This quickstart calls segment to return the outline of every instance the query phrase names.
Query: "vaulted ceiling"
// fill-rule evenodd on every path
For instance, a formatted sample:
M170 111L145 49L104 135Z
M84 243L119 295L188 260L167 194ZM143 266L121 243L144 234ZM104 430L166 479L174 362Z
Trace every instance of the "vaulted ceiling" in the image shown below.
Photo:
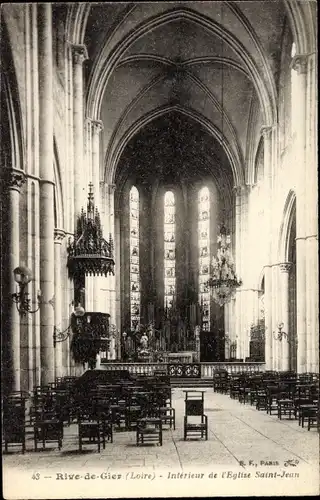
M103 121L103 149L106 179L114 180L117 166L125 163L120 158L127 144L135 144L131 140L146 127L145 137L149 137L150 145L154 142L148 135L152 129L156 135L159 128L150 124L161 116L168 114L167 123L185 123L183 136L187 127L205 135L202 144L207 144L206 163L211 162L211 170L221 168L221 162L215 159L222 156L217 147L222 144L234 185L244 182L248 176L248 150L256 149L259 141L258 133L262 125L269 125L274 121L282 37L285 20L285 4L281 1L260 1L196 2L178 2L90 4L84 41L88 49L89 59L86 65L87 111L92 117ZM169 134L163 132L164 119L161 128L161 140ZM193 141L192 133L188 138Z

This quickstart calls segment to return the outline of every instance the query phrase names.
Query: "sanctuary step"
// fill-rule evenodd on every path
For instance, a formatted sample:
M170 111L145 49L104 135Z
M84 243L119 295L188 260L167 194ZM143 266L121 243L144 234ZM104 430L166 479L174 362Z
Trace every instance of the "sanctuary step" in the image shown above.
M186 378L170 377L170 381L171 387L209 387L213 388L213 381L212 379L190 378Z

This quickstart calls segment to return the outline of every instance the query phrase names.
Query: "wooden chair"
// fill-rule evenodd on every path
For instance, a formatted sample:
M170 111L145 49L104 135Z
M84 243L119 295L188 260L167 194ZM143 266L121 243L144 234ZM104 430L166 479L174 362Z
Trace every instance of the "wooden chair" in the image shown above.
M236 399L239 398L241 383L240 385L240 380L237 378L233 378L230 382L230 396L232 399Z
M304 405L312 405L313 403L312 398L308 398L310 397L306 398L294 398L294 416L296 420L298 418L299 427L301 424L301 415L302 417L301 406Z
M156 409L156 416L160 417L163 425L169 425L169 427L175 429L175 408L172 407L172 400L171 387L166 385L160 386L162 385L155 384L154 401L154 405Z
M280 390L278 385L268 385L266 389L267 395L267 405L266 409L268 414L272 415L273 411L277 414L278 412L278 408L279 390Z
M105 448L105 436L103 432L101 432L101 422L98 415L93 415L87 412L79 412L78 419L78 433L79 451L81 452L84 444L89 445L97 444L99 453L101 449L101 440L103 445L103 448Z
M153 417L144 417L137 422L136 435L136 442L137 446L145 444L156 444L162 447L162 423L161 418Z
M291 420L291 416L295 416L295 409L294 400L287 397L286 398L286 394L282 395L280 395L278 399L278 417L281 421L282 417L283 416L288 416Z
M125 426L127 430L131 430L137 426L137 422L142 416L142 405L143 401L140 395L140 398L138 393L134 393L133 391L128 394L126 398L125 413Z
M261 388L259 389L258 389L255 396L256 404L256 408L258 411L263 410L267 410L268 401L268 397L266 389Z
M41 442L44 450L46 442L57 442L59 450L62 448L63 432L63 421L59 417L55 411L44 411L40 415L38 412L33 426L34 430L34 441L35 451L38 451L38 443Z
M100 397L94 403L94 409L92 413L92 417L95 416L95 421L99 422L100 428L100 433L102 440L104 449L106 441L113 443L113 429L112 416L110 408L110 404L109 399L105 399Z
M22 445L22 452L24 455L26 448L26 420L25 416L26 412L26 406L25 408L26 399L20 395L16 394L3 399L3 432L5 451L8 452L8 445Z
M315 404L304 404L300 406L299 419L299 426L301 421L301 426L304 427L304 423L306 419L308 423L308 430L310 430L310 423L317 418L317 405Z
M309 432L310 430L310 428L313 427L317 427L319 432L319 409L315 406L314 408L310 409L307 415L307 428Z
M189 436L194 437L198 437L208 439L208 421L207 417L204 413L204 391L185 391L185 404L184 427L184 440L186 440Z

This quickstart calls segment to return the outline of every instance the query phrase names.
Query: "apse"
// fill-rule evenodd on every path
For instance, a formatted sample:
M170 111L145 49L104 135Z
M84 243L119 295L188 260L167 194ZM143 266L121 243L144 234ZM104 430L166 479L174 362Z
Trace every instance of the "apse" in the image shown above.
M217 238L221 222L225 222L232 232L234 224L232 189L233 185L232 170L223 148L209 130L190 117L175 111L163 115L150 122L131 139L125 148L117 166L115 177L116 190L115 209L117 230L116 245L119 249L120 268L118 275L121 285L121 325L124 330L132 330L134 323L154 321L157 327L163 328L166 311L172 309L180 321L197 322L200 304L202 309L203 329L213 333L212 340L223 333L224 325L223 309L214 303L206 286L209 277L210 263L217 250ZM187 337L171 340L170 350L176 344L178 351L184 348L183 342L187 342ZM216 356L219 350L213 349Z

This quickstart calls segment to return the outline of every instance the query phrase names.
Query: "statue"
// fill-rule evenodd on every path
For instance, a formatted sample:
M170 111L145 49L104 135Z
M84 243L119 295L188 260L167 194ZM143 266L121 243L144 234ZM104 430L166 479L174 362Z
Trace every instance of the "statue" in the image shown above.
M143 333L143 334L141 338L140 343L142 350L147 350L148 348L148 337L146 333Z

